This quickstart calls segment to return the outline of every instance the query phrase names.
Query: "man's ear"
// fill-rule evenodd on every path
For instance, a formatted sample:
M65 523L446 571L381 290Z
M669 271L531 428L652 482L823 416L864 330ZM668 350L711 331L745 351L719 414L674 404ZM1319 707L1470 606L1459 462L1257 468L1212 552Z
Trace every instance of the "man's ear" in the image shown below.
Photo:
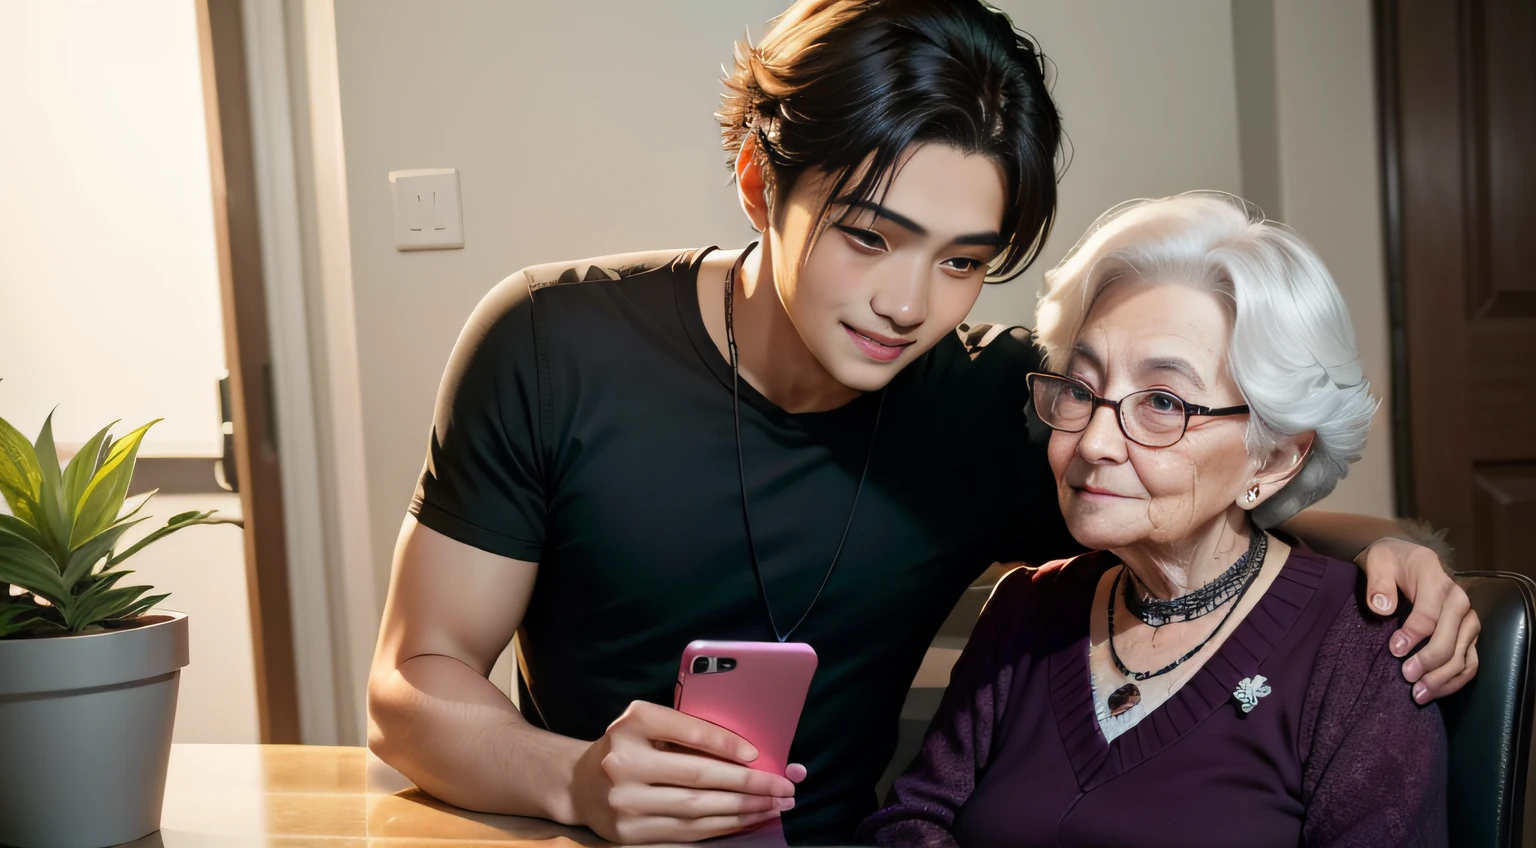
M739 201L753 228L760 232L766 232L770 221L770 189L762 160L758 154L757 143L754 133L749 131L744 136L735 164L736 185Z
M1249 481L1245 493L1238 498L1238 506L1252 510L1282 489L1298 475L1305 466L1311 452L1315 438L1315 432L1309 431L1298 435L1281 437L1269 452L1266 458ZM1252 501L1248 500L1248 493L1256 494Z

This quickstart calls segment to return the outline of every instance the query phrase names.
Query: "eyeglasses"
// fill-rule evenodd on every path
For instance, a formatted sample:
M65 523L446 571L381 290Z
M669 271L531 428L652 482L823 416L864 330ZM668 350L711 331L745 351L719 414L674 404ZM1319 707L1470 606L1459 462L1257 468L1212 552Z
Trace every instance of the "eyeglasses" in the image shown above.
M1145 447L1154 448L1170 447L1180 441L1186 432L1189 419L1194 416L1227 416L1248 414L1248 405L1212 408L1189 403L1169 391L1158 389L1149 389L1131 393L1115 402L1096 395L1087 385L1077 380L1055 374L1035 372L1026 375L1035 410L1042 421L1053 429L1073 433L1085 430L1097 409L1103 405L1115 409L1119 426L1127 439Z

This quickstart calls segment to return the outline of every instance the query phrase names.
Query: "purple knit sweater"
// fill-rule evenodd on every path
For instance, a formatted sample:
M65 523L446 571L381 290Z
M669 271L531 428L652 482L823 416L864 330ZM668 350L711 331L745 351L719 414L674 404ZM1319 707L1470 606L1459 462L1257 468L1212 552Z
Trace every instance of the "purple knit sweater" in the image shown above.
M1416 706L1387 643L1398 622L1373 616L1360 604L1357 567L1296 548L1266 594L1206 663L1172 697L1115 740L1107 743L1095 719L1087 662L1090 609L1097 580L1116 561L1102 552L1036 570L1016 570L998 585L959 661L916 761L893 787L893 803L863 823L858 839L884 846L1135 846L1141 848L1308 846L1376 848L1446 845L1445 733L1437 708ZM1263 674L1272 691L1244 714L1232 694L1240 680Z

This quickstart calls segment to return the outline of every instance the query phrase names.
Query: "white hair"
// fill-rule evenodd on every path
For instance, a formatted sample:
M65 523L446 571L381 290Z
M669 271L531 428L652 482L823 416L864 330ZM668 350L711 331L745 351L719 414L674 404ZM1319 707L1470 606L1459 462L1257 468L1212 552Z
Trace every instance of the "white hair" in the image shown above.
M1329 494L1360 456L1377 404L1358 361L1354 332L1345 302L1325 266L1306 241L1241 199L1221 192L1189 192L1164 199L1127 201L1103 214L1055 268L1047 272L1038 307L1036 340L1045 352L1047 366L1060 373L1065 367L1090 308L1108 284L1127 277L1205 285L1222 296L1234 323L1226 363L1251 413L1246 437L1252 455L1266 456L1281 436L1316 433L1304 470L1252 512L1260 527L1274 527Z

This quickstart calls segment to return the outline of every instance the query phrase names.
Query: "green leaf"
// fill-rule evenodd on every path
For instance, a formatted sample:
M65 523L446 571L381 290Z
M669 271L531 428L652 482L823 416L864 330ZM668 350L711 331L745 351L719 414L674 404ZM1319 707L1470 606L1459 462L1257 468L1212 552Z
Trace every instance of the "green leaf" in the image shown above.
M95 474L103 457L103 445L106 441L110 428L119 422L115 421L102 429L83 445L67 465L63 475L65 505L70 509L72 517L79 508L86 487Z
M57 606L68 630L78 632L107 619L128 616L128 610L140 595L151 589L143 586L135 587L115 588L117 583L135 572L125 569L109 569L88 576L76 587L80 590Z
M99 469L109 454L111 446L114 441L110 435L102 442L99 453L92 463L94 469ZM114 421L114 424L120 422L120 418L118 421Z
M70 549L69 538L75 513L65 506L60 467L54 442L51 425L52 411L44 423L35 445L36 454L41 480L37 499L39 506L35 522L47 544L48 551L57 555L64 555Z
M63 609L67 626L76 632L103 621L130 616L132 610L141 604L145 593L152 590L146 585L105 589L76 599L74 603ZM162 594L160 598L169 597Z
M170 596L167 592L157 595L145 596L119 613L105 620L117 620L135 617L143 614Z
M0 418L0 491L14 516L30 523L34 522L32 515L41 483L41 473L33 446L25 437L3 418Z
M14 533L4 527L0 527L0 582L12 584L39 595L55 604L68 595L56 564L47 552L30 540Z
M152 532L123 552L112 554L108 560L108 568L114 566L148 545L172 533L189 526L221 524L240 525L239 521L235 519L210 518L216 511L183 513L173 517L165 526Z
M90 578L88 582L82 584L83 590L74 597L67 599L63 606L66 610L84 603L94 603L96 599L113 589L120 580L135 572L128 570L111 570L100 572ZM87 620L84 625L91 624Z
M28 598L21 599L11 598L0 606L0 640L24 631L48 620L44 617L44 608L38 606Z
M91 568L109 554L118 541L129 528L147 519L147 517L117 523L92 538L72 551L62 577L64 585L72 590L78 582L91 573Z
M128 569L107 569L96 573L89 578L89 582L85 584L81 596L104 591L111 588L123 578L136 572Z
M0 531L8 531L29 541L41 549L46 546L46 542L36 528L30 524L14 516L0 514Z
M116 520L117 523L129 520L140 511L159 490L155 489L140 495L137 503L125 513L119 516Z
M71 536L71 549L101 532L113 523L121 512L133 471L139 445L149 428L162 419L156 419L113 442L106 458L88 484L75 519Z
M84 614L100 603L100 597L112 588L111 584L116 582L116 578L112 580L87 582L77 588L82 590L72 595L56 606L63 618L68 629L77 632L92 623Z

